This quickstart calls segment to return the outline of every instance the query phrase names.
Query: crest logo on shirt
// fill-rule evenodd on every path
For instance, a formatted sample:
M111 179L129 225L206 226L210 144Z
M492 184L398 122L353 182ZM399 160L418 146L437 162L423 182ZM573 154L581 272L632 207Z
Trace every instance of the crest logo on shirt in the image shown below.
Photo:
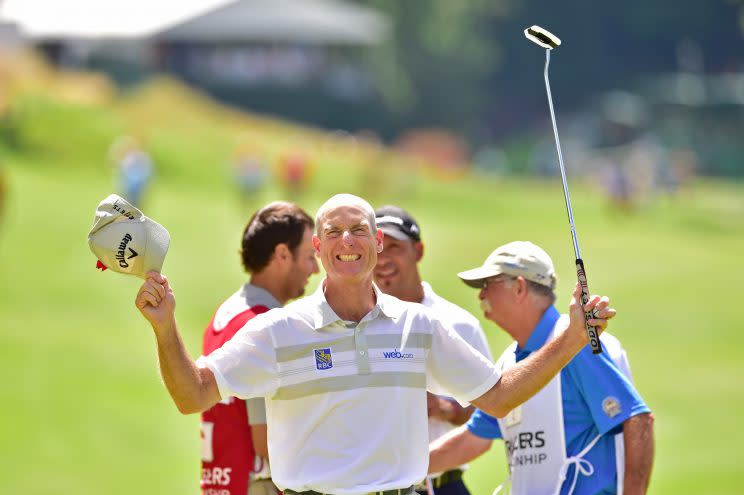
M622 412L622 408L620 402L616 397L608 396L603 400L602 405L603 410L609 418L613 418Z
M333 367L332 359L331 350L330 348L324 348L322 349L314 349L314 353L316 365L316 369L322 370L329 369Z

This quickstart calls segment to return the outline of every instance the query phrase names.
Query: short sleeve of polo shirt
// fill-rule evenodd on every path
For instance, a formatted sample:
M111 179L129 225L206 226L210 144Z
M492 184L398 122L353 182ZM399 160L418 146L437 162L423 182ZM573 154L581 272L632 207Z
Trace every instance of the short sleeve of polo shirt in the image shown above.
M464 405L484 394L500 379L500 375L494 364L459 336L455 330L437 319L432 319L432 342L430 352L427 359L427 370L429 390L438 395L445 395L453 397L459 402Z
M249 424L254 425L267 424L266 415L265 399L261 397L259 398L253 398L246 400L246 406L248 414Z
M591 349L587 345L566 367L564 371L573 381L588 407L594 423L600 434L604 435L620 425L632 416L650 411L633 385L612 361L607 352L599 354L592 354Z
M201 356L196 363L199 368L209 368L214 374L221 397L235 396L241 399L270 396L274 394L278 387L278 368L270 326L278 324L276 310L256 316L245 324L231 340L207 356Z
M459 335L461 336L473 347L491 361L493 361L492 355L484 333L478 322L475 321L471 323L455 323L454 328Z
M466 425L467 429L476 436L487 439L496 439L503 438L496 418L489 415L480 409L476 409Z

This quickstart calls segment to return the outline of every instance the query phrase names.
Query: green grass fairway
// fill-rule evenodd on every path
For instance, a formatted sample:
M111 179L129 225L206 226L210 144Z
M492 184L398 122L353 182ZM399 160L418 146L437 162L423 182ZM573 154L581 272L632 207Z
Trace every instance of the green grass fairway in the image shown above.
M111 138L134 122L134 111L49 106L35 102L26 133L27 151L5 152L9 196L0 228L0 318L3 341L0 351L4 380L0 390L3 466L0 487L1 494L197 494L199 473L199 417L179 415L159 379L152 333L132 304L140 281L97 269L85 240L97 203L112 191L112 182L104 166L104 153ZM656 415L657 452L651 492L659 494L734 494L743 492L744 473L738 451L744 443L739 422L744 415L742 336L744 316L741 312L744 241L744 186L702 181L676 200L661 200L628 216L608 213L598 192L575 180L571 183L574 212L592 291L610 295L619 314L610 327L628 349L636 383ZM244 281L237 254L240 234L250 211L241 210L228 181L224 165L231 128L210 128L207 122L153 123L151 134L159 174L147 197L145 212L168 227L173 240L164 268L176 290L178 319L191 354L198 356L202 330L218 304ZM495 246L514 239L533 240L551 253L559 273L559 308L566 308L575 278L572 247L559 181L467 178L446 182L402 165L392 169L399 181L370 198L376 205L392 201L409 209L420 220L427 249L421 271L439 293L478 315L477 294L456 279L455 272L478 265ZM368 174L328 147L302 205L312 212L332 192L368 193ZM466 479L474 495L489 494L505 475L502 444L498 441L488 455L473 463ZM496 355L509 340L490 322L483 322ZM278 199L283 193L271 188L256 201ZM280 136L281 130L271 129L266 136Z

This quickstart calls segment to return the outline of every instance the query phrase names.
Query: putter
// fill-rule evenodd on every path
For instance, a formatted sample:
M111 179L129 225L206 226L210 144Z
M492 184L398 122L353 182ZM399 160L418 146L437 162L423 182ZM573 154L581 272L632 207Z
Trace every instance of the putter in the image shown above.
M587 278L584 263L581 257L574 221L559 138L550 87L548 72L550 59L550 52L561 44L560 39L548 31L538 26L534 25L524 30L525 37L546 50L546 59L544 71L544 78L553 130L562 179L565 200L576 259L577 277L582 289L582 306L588 302L589 294ZM585 326L593 353L598 354L603 352L598 336L597 329L588 324L588 320L594 317L592 311L584 312Z

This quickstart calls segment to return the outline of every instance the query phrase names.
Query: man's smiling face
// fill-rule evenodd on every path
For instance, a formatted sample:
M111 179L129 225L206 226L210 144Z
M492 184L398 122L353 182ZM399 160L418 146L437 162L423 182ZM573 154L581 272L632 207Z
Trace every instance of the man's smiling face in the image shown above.
M313 243L328 277L347 277L363 279L369 276L377 261L377 255L382 249L382 232L378 230L373 233L369 212L356 205L341 205L326 211L319 221L318 235L314 236Z

